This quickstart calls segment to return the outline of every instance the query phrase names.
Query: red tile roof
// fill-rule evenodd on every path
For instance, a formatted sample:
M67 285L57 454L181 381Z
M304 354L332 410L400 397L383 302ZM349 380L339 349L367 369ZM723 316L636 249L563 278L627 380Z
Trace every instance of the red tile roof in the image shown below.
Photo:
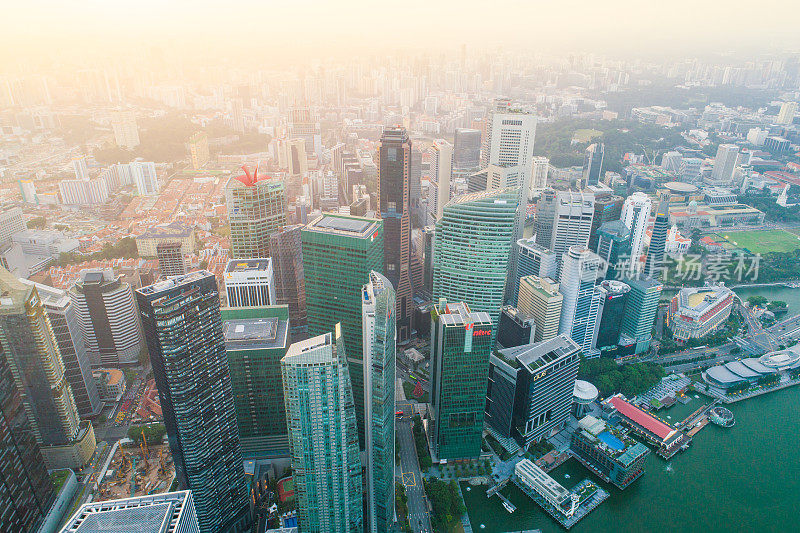
M656 435L664 441L676 431L667 424L663 422L644 411L627 402L618 396L614 396L608 400L616 410L622 415L628 418L648 431Z

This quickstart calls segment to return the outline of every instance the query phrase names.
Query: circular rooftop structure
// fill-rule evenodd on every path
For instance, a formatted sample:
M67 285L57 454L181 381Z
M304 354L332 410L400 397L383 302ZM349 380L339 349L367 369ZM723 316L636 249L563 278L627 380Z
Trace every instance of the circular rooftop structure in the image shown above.
M597 399L599 392L595 386L589 382L582 380L576 380L575 382L573 394L573 401L579 404L586 405L591 403Z
M794 368L800 366L800 352L790 349L788 349L765 354L758 359L759 363L771 369L782 370Z
M700 190L698 187L692 184L682 182L672 181L664 184L664 188L675 194L689 194L696 193Z

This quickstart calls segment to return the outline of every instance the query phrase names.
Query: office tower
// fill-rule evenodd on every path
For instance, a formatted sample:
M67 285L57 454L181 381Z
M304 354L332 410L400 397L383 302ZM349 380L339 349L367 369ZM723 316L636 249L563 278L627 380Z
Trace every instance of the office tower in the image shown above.
M288 117L288 133L290 138L301 138L304 142L304 153L309 154L315 153L317 156L321 156L322 150L320 124L315 115L308 107L299 107L289 110Z
M564 334L550 340L497 350L491 355L485 414L486 425L490 432L508 450L515 453L520 448L526 448L561 428L568 418L572 406L574 387L580 361L580 346Z
M158 260L158 265L163 277L177 276L186 274L186 264L182 249L182 243L179 241L165 241L159 242L156 246L156 253Z
M353 394L341 326L336 323L333 335L329 332L291 345L281 363L285 407L299 529L305 533L325 533L329 532L356 533L364 530L362 499L362 477Z
M86 503L79 507L59 533L129 533L132 527L141 532L162 533L200 533L197 516L191 490L119 499L110 501Z
M41 451L26 411L26 407L18 389L8 361L0 351L0 520L4 531L15 532L30 532L37 531L56 497Z
M453 146L443 139L436 139L429 149L430 165L427 209L429 213L425 224L432 225L441 217L445 206L450 199L453 153Z
M529 198L530 200L532 191L539 191L545 189L547 186L547 181L549 169L549 160L547 157L539 156L534 156L532 159L532 175L530 185L531 191L529 191Z
M619 342L622 324L625 314L625 309L627 301L627 296L631 289L626 283L614 280L603 280L596 289L600 292L600 304L597 336L596 341L596 346L601 352L607 349L615 347Z
M728 186L732 183L737 160L739 152L739 147L734 144L720 144L718 148L714 162L710 179L706 181L706 185L715 186Z
M501 348L507 348L519 346L534 342L535 324L534 318L520 311L515 307L511 306L503 306L498 322L496 342Z
M661 168L666 171L679 175L681 171L683 157L681 153L677 151L670 151L663 154L661 164Z
M287 305L266 307L222 308L223 332L242 452L244 459L254 459L272 456L281 456L288 453L288 444L281 377L280 361L286 353L289 345L289 315Z
M10 241L13 234L23 231L27 228L24 218L23 211L18 207L4 208L0 213L0 245L6 244Z
M72 159L72 164L75 177L75 180L88 180L89 176L87 158L86 156L80 156Z
M119 111L114 113L111 121L116 145L127 150L132 150L140 144L139 134L134 111L127 111Z
M563 261L563 256L571 246L587 247L594 213L594 193L587 191L556 191L548 188L543 193L538 202L535 223L536 243L554 252L560 269Z
M301 235L302 225L288 226L270 236L270 244L271 256L274 272L276 299L277 305L288 305L290 327L293 335L304 335L307 331L307 317L305 281L302 252Z
M249 490L244 471L230 372L226 352L218 289L214 275L207 271L197 271L181 276L136 290L136 297L147 342L179 488L192 490L201 533L249 532L250 520Z
M112 269L83 269L78 280L67 292L77 312L78 320L89 359L93 366L106 366L117 367L121 365L138 364L143 344L133 293L129 284L122 281L122 275L115 275Z
M359 437L363 448L364 430L363 346L361 318L361 289L369 280L369 272L383 269L383 230L382 221L374 219L325 214L312 222L301 231L307 305L308 335L316 336L330 331L340 322L346 347L358 423Z
M435 230L435 226L425 226L422 230L422 244L423 282L423 289L429 297L433 290L434 268Z
M275 305L277 300L272 262L271 258L255 258L251 259L241 259L229 260L225 270L224 277L227 306L232 307L257 307Z
M172 242L177 241L181 242L183 255L191 255L198 249L196 232L194 227L175 220L175 221L148 227L142 234L136 237L136 244L138 253L140 257L151 258L157 258L157 244L164 242Z
M226 202L230 226L231 258L270 257L270 236L279 231L287 224L287 212L286 196L283 181L266 178L259 179L256 171L252 176L245 167L245 175L229 179L226 185Z
M412 147L411 153L409 177L410 202L412 211L413 221L412 227L424 226L427 216L425 209L425 204L422 200L421 177L422 179L422 151L418 148Z
M411 151L411 142L404 128L386 128L382 135L378 152L378 211L383 222L384 262L383 271L396 292L396 301L397 309L396 318L398 342L406 342L411 336L413 307L413 289L410 276L411 244L411 214L409 208L409 178Z
M557 262L555 253L544 247L536 243L534 237L527 239L519 239L517 242L517 264L516 277L514 281L514 289L512 300L516 306L518 302L518 297L521 277L532 276L555 278L557 274Z
M631 246L629 271L634 272L639 270L639 264L643 251L645 234L652 206L651 198L643 192L636 192L625 200L621 215L621 219L631 232Z
M286 142L287 158L287 167L289 175L295 178L300 178L308 175L308 160L305 141L301 138L292 138Z
M620 196L614 195L595 196L594 211L588 247L594 251L596 250L597 242L597 232L601 225L605 223L615 221L620 219L625 199Z
M517 190L512 189L502 189L463 195L454 199L445 207L442 217L437 223L434 256L434 273L433 300L444 298L450 301L463 302L476 312L485 312L497 323L503 302L516 213Z
M159 194L159 185L154 162L146 162L134 161L130 165L133 181L136 187L138 196L154 196Z
M546 341L555 337L558 334L564 295L559 291L559 284L551 278L532 275L521 278L520 284L518 310L532 317L535 325L534 342Z
M595 289L595 284L601 263L600 257L583 247L573 246L564 257L561 274L559 289L563 296L559 333L567 335L579 345L585 356L597 355L594 348L595 327L599 308L599 294Z
M656 214L643 270L643 275L657 280L661 278L667 237L669 230L669 198L666 194L659 203Z
M83 419L92 418L100 414L104 407L91 371L91 362L87 354L76 310L66 291L21 279L24 284L35 287L47 313L64 363L66 380L71 386L79 416Z
M453 170L469 170L479 167L480 163L481 137L481 130L462 128L456 128L454 136L454 147Z
M643 278L639 279L624 279L631 289L628 294L625 312L622 323L621 332L632 338L636 343L635 353L640 354L649 350L652 337L652 329L655 319L662 288L662 284L650 278Z
M440 298L431 311L431 364L432 372L431 405L433 413L432 442L434 453L438 460L452 460L476 458L480 455L488 375L489 358L493 344L493 321L486 312L472 312L466 303L447 303L446 298Z
M631 248L631 231L621 220L603 223L597 231L597 244L594 251L603 259L603 274L606 279L615 279L625 274L630 270Z
M193 170L199 170L210 160L209 152L208 135L204 132L195 132L189 139L187 145Z
M68 468L81 469L95 451L96 444L93 428L89 422L81 423L70 384L66 379L64 363L48 316L35 286L24 284L4 269L0 269L0 343L20 394L31 428L49 469Z
M522 177L520 182L526 184L528 188L525 192L529 195L533 164L533 153L536 124L536 116L521 110L512 108L509 99L496 99L493 110L487 116L487 135L485 140L482 167L486 167L491 164L503 167L514 166L519 166Z
M797 102L783 102L782 104L776 120L776 124L783 125L789 125L793 123L794 118L797 111L798 106Z
M396 313L395 292L387 278L374 271L369 274L370 281L362 289L362 319L364 366L365 426L366 474L365 485L367 497L365 530L375 533L391 532L394 515L395 407Z
M604 155L604 147L603 143L593 143L586 148L583 167L583 178L584 186L590 186L597 185L600 181L602 173L602 167Z

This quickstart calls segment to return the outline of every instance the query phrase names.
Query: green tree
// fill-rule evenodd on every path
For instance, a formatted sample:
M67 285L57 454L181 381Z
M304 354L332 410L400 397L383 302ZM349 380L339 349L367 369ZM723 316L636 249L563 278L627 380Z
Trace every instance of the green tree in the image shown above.
M46 229L47 219L43 216L38 216L31 219L27 222L27 227L30 229Z

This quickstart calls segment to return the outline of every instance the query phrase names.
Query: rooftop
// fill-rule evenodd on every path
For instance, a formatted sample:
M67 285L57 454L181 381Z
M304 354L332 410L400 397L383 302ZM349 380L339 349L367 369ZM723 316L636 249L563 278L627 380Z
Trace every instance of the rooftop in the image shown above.
M516 360L525 367L529 373L534 373L538 370L550 364L575 353L580 350L580 346L571 339L565 335L559 335L551 339L537 343L498 350L502 357L508 360Z
M617 395L605 400L612 406L623 416L631 420L643 428L657 436L662 440L666 440L677 432L672 427L657 418L633 405L624 400L621 396Z
M242 259L230 260L227 265L225 271L226 273L237 272L262 271L268 270L271 264L272 260L271 258L254 258L250 259Z
M179 221L175 221L170 223L154 226L146 229L144 233L137 238L140 239L152 239L175 238L186 238L190 236L194 229L194 228L186 225Z
M223 332L227 350L265 349L280 348L286 347L288 332L288 321L279 319L275 317L269 318L237 319L225 321L223 325Z
M675 297L678 305L678 312L683 315L700 317L728 299L732 301L733 297L733 291L722 285L709 286L694 288L682 288Z
M169 493L84 504L71 518L60 532L64 533L166 533L174 531L181 520L191 493L187 491Z
M333 233L347 236L364 238L371 237L378 228L380 221L371 218L324 214L309 224L305 229L309 231L317 231L329 233Z

